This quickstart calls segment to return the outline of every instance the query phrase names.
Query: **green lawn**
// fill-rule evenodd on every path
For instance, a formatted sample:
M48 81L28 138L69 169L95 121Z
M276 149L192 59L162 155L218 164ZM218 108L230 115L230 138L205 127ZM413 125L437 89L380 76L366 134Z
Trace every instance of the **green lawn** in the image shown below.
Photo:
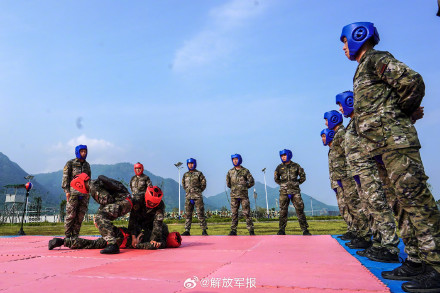
M336 235L346 233L346 223L342 220L312 220L308 219L309 227L309 231L315 235L327 235L325 234ZM39 225L31 224L24 226L24 232L28 235L64 235L64 227L62 223L53 224L51 223L40 223ZM273 235L277 233L278 229L278 221L253 222L256 235ZM217 223L208 222L208 231L209 235L227 235L230 230L230 221ZM0 236L13 235L17 235L21 225L16 224L12 225L8 224L4 224L0 226ZM288 222L286 230L286 234L293 235L302 235L302 232L297 221L293 220ZM99 232L91 222L83 223L80 234L83 235L99 235ZM184 230L184 223L168 223L170 232L176 231L182 233ZM240 221L238 227L237 235L248 235L245 222ZM193 222L191 231L191 235L201 235L201 230L199 224ZM118 221L114 223L118 226L127 226L127 221Z

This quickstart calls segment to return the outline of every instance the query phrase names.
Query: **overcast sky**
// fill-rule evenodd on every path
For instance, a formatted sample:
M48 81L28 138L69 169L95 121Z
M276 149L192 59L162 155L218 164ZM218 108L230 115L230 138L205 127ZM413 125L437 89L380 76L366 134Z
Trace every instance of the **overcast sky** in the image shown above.
M208 185L205 195L210 196L224 191L226 173L232 166L230 154L241 153L244 165L251 171L257 181L264 182L262 168L267 167L266 179L269 185L274 187L273 172L280 162L278 151L285 148L293 150L293 159L305 169L308 180L301 186L302 191L329 204L337 204L328 179L327 148L323 147L319 134L324 127L323 112L336 109L335 94L352 88L352 80L357 64L344 56L339 38L343 25L357 21L375 22L382 40L376 49L389 51L422 75L426 83L425 118L416 124L422 146L421 152L427 174L437 200L440 193L439 117L440 113L440 18L436 17L437 1L383 1L375 0L343 1L295 1L291 0L215 1L198 0L184 1L10 1L0 3L0 73L1 129L0 150L31 174L61 170L66 161L74 157L74 145L88 144L90 163L111 164L119 162L142 162L147 170L162 177L177 179L177 169L173 164L191 157L198 159L198 167L207 177Z

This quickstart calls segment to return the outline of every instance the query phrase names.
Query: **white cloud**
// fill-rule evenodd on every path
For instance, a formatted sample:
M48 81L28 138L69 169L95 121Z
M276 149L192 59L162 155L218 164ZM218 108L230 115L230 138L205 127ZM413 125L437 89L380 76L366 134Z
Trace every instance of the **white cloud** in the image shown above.
M266 6L257 1L241 0L233 0L219 7L214 8L209 15L209 20L204 29L189 40L176 52L173 63L173 70L176 72L183 72L191 69L208 65L230 54L236 47L239 40L239 29L243 27L265 11Z

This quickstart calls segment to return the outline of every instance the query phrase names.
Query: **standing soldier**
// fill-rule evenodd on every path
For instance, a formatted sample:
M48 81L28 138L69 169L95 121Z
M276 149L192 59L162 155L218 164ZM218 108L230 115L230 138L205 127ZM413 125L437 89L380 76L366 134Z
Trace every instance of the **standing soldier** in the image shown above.
M144 166L139 162L134 165L134 169L135 175L131 178L130 183L130 188L132 192L132 196L133 208L130 214L142 213L145 206L145 199L144 201L146 191L148 186L153 186L151 181L149 177L143 173L144 171ZM130 233L134 233L134 231L130 231Z
M68 161L65 166L63 172L62 187L66 195L67 204L66 205L65 232L66 238L75 238L79 236L81 225L88 208L89 198L89 194L83 194L71 188L70 183L74 177L82 173L86 173L91 178L91 169L89 164L86 160L88 151L86 145L78 145L75 149L76 158Z
M182 185L185 190L186 194L185 205L185 213L186 217L185 226L185 231L182 235L186 236L190 236L190 232L194 207L195 205L197 212L197 216L200 222L200 225L202 229L202 236L208 236L207 230L207 226L205 218L204 210L204 206L202 193L206 187L206 181L205 177L202 172L201 172L196 169L197 163L195 159L191 158L187 160L187 166L189 171L184 174L182 180Z
M287 224L288 208L291 201L295 208L299 224L303 232L303 235L311 235L308 229L308 225L304 211L304 204L301 195L299 185L306 181L306 175L302 167L298 164L291 161L292 157L292 151L285 149L279 152L282 163L278 165L274 173L274 179L276 183L280 185L279 193L280 192L279 200L280 204L279 229L277 235L285 235L285 229Z
M434 199L427 185L427 178L419 152L420 144L416 130L413 124L420 116L421 109L420 105L424 96L425 86L421 76L403 63L395 59L390 53L373 49L380 39L374 24L369 22L358 22L347 25L343 28L340 40L344 43L343 50L348 58L359 63L353 80L354 106L356 129L361 137L363 147L367 150L369 159L376 157L382 161L393 185L401 210L399 217L399 227L403 240L418 244L419 253L408 257L401 266L391 271L382 272L383 277L389 279L412 280L402 285L403 290L410 292L440 292L440 215Z
M119 253L119 247L115 227L112 222L118 218L130 212L132 205L131 197L128 191L122 183L102 175L98 176L98 180L90 180L90 177L86 173L82 173L71 180L71 187L83 194L90 194L100 206L95 217L95 222L104 240L106 241L107 245L104 249L99 252L102 254L115 254Z
M248 196L248 189L255 185L254 179L249 170L241 166L242 162L242 158L240 154L235 154L230 156L234 167L228 171L226 178L226 183L229 189L230 187L231 207L231 218L232 220L231 229L229 236L237 236L238 212L241 202L243 215L246 219L246 224L250 235L255 235L254 230L253 223L250 212L250 202Z

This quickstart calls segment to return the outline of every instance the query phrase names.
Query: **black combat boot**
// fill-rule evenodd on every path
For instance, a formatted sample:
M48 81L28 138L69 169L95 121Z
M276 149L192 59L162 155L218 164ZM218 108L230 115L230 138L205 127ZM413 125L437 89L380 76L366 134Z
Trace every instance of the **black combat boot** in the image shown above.
M190 236L190 231L187 230L180 235L184 236Z
M409 282L403 283L401 287L406 292L440 292L440 273L436 271L433 267L429 266L425 266L425 272L415 277Z
M367 241L361 238L356 238L344 244L350 248L355 249L364 249L368 248L372 245L372 241L370 240Z
M116 244L109 244L107 247L100 251L101 254L117 254L121 251L119 251L119 246Z
M356 251L356 255L357 253L360 257L361 256L365 257L365 254L370 252L370 250L376 249L372 246L366 249L362 250L360 250Z
M393 280L412 280L417 276L425 272L425 267L423 263L419 263L413 262L407 259L405 259L401 266L398 267L391 271L383 271L381 274L383 278Z
M204 236L208 236L208 234L206 230L207 229L203 229L202 234Z
M366 252L364 256L370 259L371 260L379 262L392 263L399 263L399 258L397 253L393 253L388 249L385 247L381 247L377 249L372 249Z
M251 236L255 236L255 233L253 229L252 228L249 232L250 237Z
M309 231L308 229L307 229L303 231L303 235L307 236L312 235Z
M337 237L338 238L340 238L342 240L352 240L356 238L356 235L353 233L349 231L350 232L347 232L344 234Z
M64 239L60 238L53 238L53 239L49 241L48 245L48 249L51 250L57 247L61 247L64 243Z
M233 230L232 229L228 235L229 236L237 236L237 232Z
M278 235L286 235L285 230L281 229L280 229L277 234Z

